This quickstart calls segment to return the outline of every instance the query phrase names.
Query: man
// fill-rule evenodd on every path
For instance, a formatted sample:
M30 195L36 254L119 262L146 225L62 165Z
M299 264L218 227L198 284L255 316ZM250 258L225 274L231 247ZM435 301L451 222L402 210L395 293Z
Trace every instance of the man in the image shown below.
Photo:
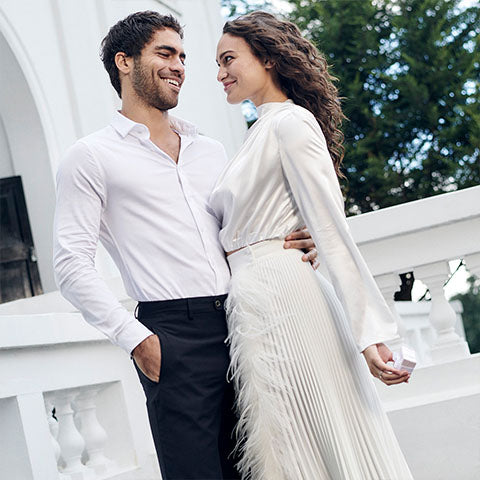
M146 395L150 423L163 479L205 479L238 478L231 458L233 424L231 387L226 381L228 349L224 342L227 332L223 305L229 279L229 270L218 238L219 224L206 207L209 194L226 161L225 151L220 143L199 135L193 125L168 115L168 110L176 106L185 75L182 29L176 19L153 12L141 12L131 15L112 27L102 43L102 59L114 87L122 100L122 108L107 127L76 142L65 155L58 172L54 259L57 282L64 296L81 311L87 320L133 357ZM118 266L129 295L139 301L137 318L121 306L94 269L94 258L99 238ZM305 232L294 232L290 247L313 247Z

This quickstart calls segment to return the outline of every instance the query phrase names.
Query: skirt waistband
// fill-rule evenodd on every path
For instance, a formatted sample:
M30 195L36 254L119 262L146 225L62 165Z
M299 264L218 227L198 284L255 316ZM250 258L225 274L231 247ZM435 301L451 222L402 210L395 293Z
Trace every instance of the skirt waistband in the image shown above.
M286 249L283 247L284 243L284 239L269 239L271 240L266 240L247 246L228 256L227 257L228 262L232 271L232 272L248 263L260 258L274 254L282 254L300 257L304 254L301 250L295 249Z

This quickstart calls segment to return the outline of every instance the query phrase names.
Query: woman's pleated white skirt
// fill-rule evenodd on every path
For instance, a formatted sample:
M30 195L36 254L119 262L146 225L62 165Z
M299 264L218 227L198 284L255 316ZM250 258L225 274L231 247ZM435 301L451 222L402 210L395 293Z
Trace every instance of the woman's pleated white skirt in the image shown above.
M270 240L247 247L229 256L232 278L227 308L231 354L231 374L237 391L239 465L243 479L263 480L408 480L412 478L389 422L378 399L373 381L363 357L356 348L342 308L331 285L307 263L301 262L301 251L283 249L283 241Z

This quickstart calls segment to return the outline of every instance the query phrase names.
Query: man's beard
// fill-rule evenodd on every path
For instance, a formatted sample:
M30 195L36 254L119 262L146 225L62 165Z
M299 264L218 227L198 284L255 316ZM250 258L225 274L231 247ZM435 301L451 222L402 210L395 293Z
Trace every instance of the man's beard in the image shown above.
M175 107L178 103L178 96L170 95L161 91L161 89L151 76L151 73L146 70L141 64L141 62L134 59L134 66L132 74L132 86L136 94L144 103L161 111L166 111ZM158 78L159 81L163 82L159 76Z

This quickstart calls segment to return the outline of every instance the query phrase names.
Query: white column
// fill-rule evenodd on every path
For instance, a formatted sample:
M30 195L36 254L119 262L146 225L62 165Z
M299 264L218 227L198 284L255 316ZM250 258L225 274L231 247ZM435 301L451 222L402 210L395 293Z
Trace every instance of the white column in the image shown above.
M406 329L405 325L397 311L394 299L394 294L398 289L401 283L399 275L396 273L391 273L377 276L376 275L375 280L388 306L389 307L396 322L398 330L399 339L389 342L389 347L393 350L399 348L405 342L406 334Z
M81 459L85 444L83 438L77 429L73 419L74 412L71 406L74 399L79 390L58 391L55 396L56 415L58 419L59 427L58 440L61 450L62 457L65 463L65 467L63 473L69 475L72 480L89 480L94 478L91 470L81 463Z
M82 436L85 443L85 451L88 458L86 465L94 470L96 474L104 476L114 467L114 463L104 455L104 450L108 439L107 434L98 420L96 413L97 409L96 401L96 397L102 387L86 387L82 388L81 392L75 399L73 404L75 411L75 422Z
M446 362L468 357L470 353L468 345L455 331L455 326L457 319L455 312L448 302L444 294L443 286L449 275L448 261L443 261L420 266L415 269L415 276L423 281L429 289L431 297L431 307L429 319L436 332L436 339L430 350L432 361L436 363Z
M55 480L59 479L59 474L50 441L51 436L45 416L45 408L43 395L40 391L34 393L24 394L17 396L18 409L22 424L18 426L23 430L29 459L25 459L31 468L32 476L27 477L32 480ZM7 480L17 480L17 478L9 477L7 473L2 471L2 466L0 466L0 478Z

